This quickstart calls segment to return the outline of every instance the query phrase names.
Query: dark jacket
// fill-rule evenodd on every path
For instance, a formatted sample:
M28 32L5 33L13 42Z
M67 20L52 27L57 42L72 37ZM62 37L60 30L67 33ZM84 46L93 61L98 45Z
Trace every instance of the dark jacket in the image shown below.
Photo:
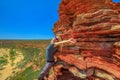
M54 43L50 43L52 44L49 44L46 50L46 59L49 63L50 62L54 61L54 53L56 52L57 48L54 47Z

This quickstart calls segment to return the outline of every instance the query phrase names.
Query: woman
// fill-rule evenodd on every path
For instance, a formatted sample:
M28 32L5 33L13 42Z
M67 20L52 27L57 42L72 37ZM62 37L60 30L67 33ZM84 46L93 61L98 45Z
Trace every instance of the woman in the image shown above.
M49 72L51 68L54 64L54 53L55 53L57 49L60 44L69 42L74 43L76 42L76 40L71 38L72 39L61 41L60 42L58 38L53 38L51 41L51 42L48 46L46 50L46 64L43 70L40 74L38 78L38 80L44 80L45 75L47 78L49 73Z

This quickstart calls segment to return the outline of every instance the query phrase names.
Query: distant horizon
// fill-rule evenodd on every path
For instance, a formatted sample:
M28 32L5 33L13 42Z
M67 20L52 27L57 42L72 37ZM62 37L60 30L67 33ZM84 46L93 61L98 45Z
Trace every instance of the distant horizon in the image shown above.
M56 36L49 37L51 36L43 35L33 35L30 37L31 36L26 36L26 33L25 36L20 36L12 35L10 36L15 36L16 38L8 36L7 38L0 38L0 40L49 40L55 37ZM40 38L40 36L41 36L41 37Z
M3 40L51 40L52 38L47 39L49 38L43 39L27 39L23 38L25 39L0 39L0 41Z
M1 10L0 17L0 40L15 40L13 39L20 40L33 40L48 39L52 39L54 36L54 34L52 30L53 27L55 22L59 19L58 13L59 3L62 1L60 0L53 1L51 0L41 0L43 1L37 0L5 0L1 0L0 3L0 12ZM111 0L114 2L120 2L120 0Z
M35 37L31 38L32 37L28 38L22 38L24 37L20 38L21 37L17 38L12 38L14 37L8 38L0 38L0 40L49 40L53 38L54 38L54 36L52 37L46 37L46 35L44 39L44 37L36 38Z

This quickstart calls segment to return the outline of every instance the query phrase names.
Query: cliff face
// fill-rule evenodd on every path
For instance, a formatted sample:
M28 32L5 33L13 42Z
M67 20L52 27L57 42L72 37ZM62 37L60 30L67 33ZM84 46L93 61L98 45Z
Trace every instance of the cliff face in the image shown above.
M53 30L55 34L60 36L60 40L66 40L70 38L74 38L78 41L74 44L69 44L71 43L63 44L61 45L59 50L57 51L55 56L56 60L56 63L54 67L54 76L53 80L57 79L58 80L120 80L120 3L114 3L110 0L62 0L59 6L59 19L55 24Z

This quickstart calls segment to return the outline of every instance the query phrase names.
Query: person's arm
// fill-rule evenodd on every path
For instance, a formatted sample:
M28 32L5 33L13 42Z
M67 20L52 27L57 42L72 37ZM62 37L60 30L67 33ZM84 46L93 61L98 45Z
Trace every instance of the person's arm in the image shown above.
M53 43L56 45L58 45L64 43L71 42L72 43L76 43L76 40L72 38L71 39L58 42Z
M63 40L65 41L56 42L53 44L57 45L68 42L71 40Z

